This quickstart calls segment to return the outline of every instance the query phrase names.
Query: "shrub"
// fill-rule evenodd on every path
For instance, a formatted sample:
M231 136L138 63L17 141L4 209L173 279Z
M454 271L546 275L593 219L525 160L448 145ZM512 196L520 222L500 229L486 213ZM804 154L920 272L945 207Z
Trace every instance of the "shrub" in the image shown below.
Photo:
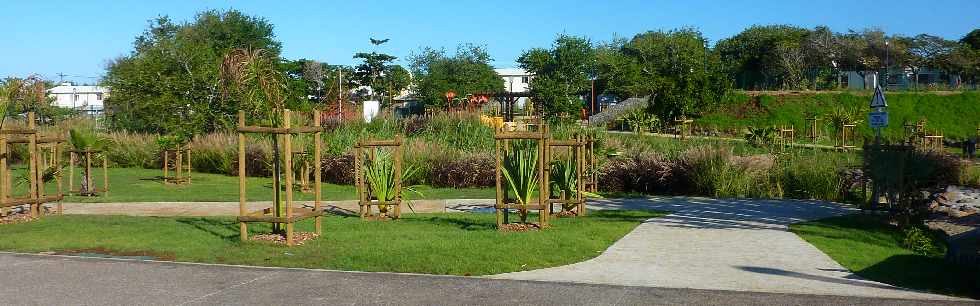
M605 191L616 192L636 192L652 194L657 193L677 193L678 185L675 178L676 164L657 155L648 153L620 157L609 160L600 171L598 180L603 183L598 185Z
M350 185L354 183L354 156L351 154L344 154L342 155L327 155L322 157L322 180L327 183Z
M437 187L468 188L475 187L490 187L496 184L495 177L496 173L494 157L489 154L481 153L465 155L459 158L452 158L447 155L441 155L445 160L432 161L430 171L429 169L428 183Z
M903 247L919 255L942 255L945 251L945 247L934 235L927 231L915 226L908 226L903 232L903 236L902 243Z

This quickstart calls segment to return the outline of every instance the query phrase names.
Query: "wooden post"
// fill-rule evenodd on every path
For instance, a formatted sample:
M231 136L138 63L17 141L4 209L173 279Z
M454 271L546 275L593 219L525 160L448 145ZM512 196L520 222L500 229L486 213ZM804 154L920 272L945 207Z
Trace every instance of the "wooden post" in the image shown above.
M76 162L76 154L73 150L69 150L69 181L68 192L70 193L74 191L72 190L75 190L73 186L74 184L73 175L74 177L74 166Z
M314 202L314 210L318 213L315 217L315 230L317 235L322 235L322 230L321 226L322 222L321 211L321 178L322 174L321 145L321 133L319 130L314 133L314 159L315 163L314 194L315 195ZM314 127L321 127L321 119L319 110L314 110L313 116Z
M548 178L551 174L547 170L548 165L545 164L545 158L539 157L538 160L539 166L538 171L539 169L539 205L548 205L548 199L550 196L550 192L548 184ZM547 125L542 125L540 131L541 139L538 141L539 151L538 155L543 153L546 157L548 153L548 129ZM540 207L539 212L539 225L543 228L547 226L548 220L548 210L543 207Z
M61 169L60 161L60 157L59 142L55 142L52 150L53 158L53 164L57 169ZM56 176L57 184L58 195L62 197L66 194L63 189L62 175L60 173ZM59 214L63 214L64 210L63 201L57 201L58 210Z
M362 160L363 156L363 152L361 147L360 142L355 144L354 168L355 182L356 187L358 191L358 198L359 214L363 220L366 216L365 208L366 200L366 190L364 190L364 184L362 176L362 172L363 162Z
M287 245L291 246L294 245L293 236L294 225L291 221L292 215L293 185L294 172L292 171L293 167L292 160L292 149L291 145L292 135L288 133L283 135L284 141L284 164L286 168L286 176L285 180L286 188L285 211L286 223L286 237ZM287 109L283 111L283 127L287 129L291 127L290 116L290 110Z
M401 190L402 184L401 180L402 170L402 153L403 153L401 145L402 140L401 135L396 135L395 140L398 145L395 148L394 166L395 198L394 197L395 205L395 218L400 218L401 212L401 204L402 199Z
M8 146L6 138L4 136L0 136L0 176L3 180L2 184L0 184L0 203L8 201L9 191L9 178L5 175L8 171L7 166L8 159L7 152L8 152L7 147ZM8 212L8 208L3 206L0 210L0 216L5 216Z
M191 176L192 170L192 160L191 149L189 146L186 148L187 162L187 168L186 172L187 176L186 180L189 185L191 183L192 175Z
M162 151L163 159L163 179L164 183L167 183L169 179L169 154L168 150L165 146Z
M103 182L104 196L108 196L110 188L109 186L108 167L108 160L107 155L105 151L102 152L102 160L103 178Z
M246 201L246 172L245 162L246 164L245 155L245 135L240 130L238 133L238 165L239 187L239 216L243 216L247 214ZM247 223L239 221L240 233L240 238L243 242L248 240ZM245 127L245 122L244 111L238 111L238 127L241 128Z
M29 166L29 170L30 198L35 201L31 205L31 217L35 218L40 216L42 212L41 208L42 204L38 202L40 195L38 184L38 165L39 167L37 156L37 133L33 133L28 135ZM35 114L32 112L28 112L28 129L36 132L35 119Z
M501 150L501 140L495 140L495 171L496 193L496 221L498 229L504 223L504 215L503 205L506 203L504 199L506 194L502 188L502 177L501 169L502 165ZM502 129L497 129L498 134Z

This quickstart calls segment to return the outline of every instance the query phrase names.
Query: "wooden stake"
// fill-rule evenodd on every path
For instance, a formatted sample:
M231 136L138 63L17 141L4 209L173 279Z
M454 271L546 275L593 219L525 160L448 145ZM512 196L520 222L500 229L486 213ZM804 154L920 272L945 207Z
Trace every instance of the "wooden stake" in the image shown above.
M314 132L314 159L315 163L314 192L315 197L314 200L314 209L317 213L315 220L315 230L317 235L322 235L322 230L321 225L322 221L321 210L321 178L322 174L321 145L321 132ZM319 127L321 126L320 110L315 110L313 113L313 118L314 126Z
M245 142L245 135L239 131L238 136L238 165L239 187L239 216L243 216L247 214L246 201L246 191ZM240 238L243 242L248 240L248 235L247 224L244 222L239 222L240 228ZM244 111L238 111L238 127L241 128L245 126L245 122Z
M292 134L285 134L282 136L284 139L284 161L286 177L285 180L286 188L285 211L285 216L287 220L286 227L286 237L287 245L291 246L294 245L293 236L293 222L290 220L293 216L292 212L293 190L294 186L293 182L294 176L292 160L292 145L291 147ZM290 128L291 124L290 119L290 110L286 109L283 113L283 118L284 128Z

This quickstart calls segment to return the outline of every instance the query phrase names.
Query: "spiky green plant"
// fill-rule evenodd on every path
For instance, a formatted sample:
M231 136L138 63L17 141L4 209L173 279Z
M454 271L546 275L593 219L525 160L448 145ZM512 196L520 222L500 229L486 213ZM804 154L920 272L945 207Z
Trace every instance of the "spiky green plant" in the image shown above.
M367 160L363 166L364 173L372 195L382 202L389 202L395 200L396 195L395 182L394 160L392 154L389 150L381 149L375 149L373 160ZM401 181L405 182L412 178L418 170L415 166L410 166L403 169L401 176ZM384 204L379 206L379 209L382 214L387 214L390 205ZM402 186L402 190L418 193L413 186ZM405 202L414 213L414 209L408 201Z
M526 223L527 219L528 211L527 207L531 200L533 192L538 189L538 153L533 144L529 142L523 142L515 141L514 145L508 153L504 157L501 171L508 184L510 191L514 193L520 206L519 212L522 222Z
M560 196L563 191L566 197L575 197L578 190L578 179L576 174L577 166L571 156L564 158L558 158L551 163L551 168L550 175L552 179L551 184L551 189L555 196ZM562 203L562 207L563 211L570 211L574 209L576 205L574 204Z

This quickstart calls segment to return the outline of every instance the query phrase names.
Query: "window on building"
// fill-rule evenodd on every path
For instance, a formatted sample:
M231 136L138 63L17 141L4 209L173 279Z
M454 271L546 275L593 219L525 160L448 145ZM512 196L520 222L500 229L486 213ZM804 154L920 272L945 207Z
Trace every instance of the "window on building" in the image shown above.
M78 94L74 94L73 99L73 101L78 101L80 96Z
M103 100L103 94L101 93L96 93L96 100Z
M524 76L522 77L521 78L521 82L524 83L529 83L529 78L528 76Z

